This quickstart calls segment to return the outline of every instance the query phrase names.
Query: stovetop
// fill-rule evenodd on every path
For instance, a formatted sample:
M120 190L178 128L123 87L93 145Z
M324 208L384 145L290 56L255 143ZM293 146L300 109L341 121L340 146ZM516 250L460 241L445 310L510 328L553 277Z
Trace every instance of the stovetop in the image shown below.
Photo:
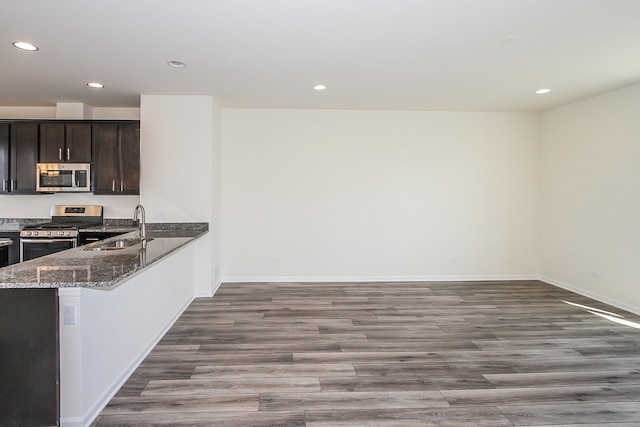
M21 237L42 238L54 238L58 237L73 238L78 237L78 228L86 228L103 224L102 206L74 206L56 205L51 207L51 221L25 226L20 234Z
M59 230L64 229L75 230L73 229L84 228L89 227L101 224L101 223L90 222L86 221L75 221L71 222L48 222L30 225L25 226L23 229L28 230L36 230L55 229Z

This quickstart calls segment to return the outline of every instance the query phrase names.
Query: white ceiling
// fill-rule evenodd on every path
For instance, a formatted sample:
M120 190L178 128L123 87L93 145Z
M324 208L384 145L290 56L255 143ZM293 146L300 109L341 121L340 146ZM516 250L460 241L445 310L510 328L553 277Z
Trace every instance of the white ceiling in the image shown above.
M0 106L52 106L59 102L78 102L100 107L138 107L140 95L214 95L224 107L320 108L410 110L540 111L640 81L640 0L107 0L3 0L0 10ZM10 44L17 40L30 42L40 47L38 52L21 52ZM177 70L166 65L169 60L184 61L188 67ZM100 81L107 87L97 90L86 87L85 82ZM534 91L545 86L554 90L546 95L534 95ZM319 93L311 88L320 82L329 88ZM502 39L517 35L518 41L508 43Z

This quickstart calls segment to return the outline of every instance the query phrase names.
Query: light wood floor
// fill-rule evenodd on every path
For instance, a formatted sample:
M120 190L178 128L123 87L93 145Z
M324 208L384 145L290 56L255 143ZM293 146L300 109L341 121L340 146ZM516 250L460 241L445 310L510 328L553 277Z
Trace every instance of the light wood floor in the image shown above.
M634 322L640 328L640 317L537 281L495 282L316 284L223 284L213 298L196 299L99 416L96 425L257 426L381 426L385 427L412 426L640 426L640 329L615 322L594 313Z

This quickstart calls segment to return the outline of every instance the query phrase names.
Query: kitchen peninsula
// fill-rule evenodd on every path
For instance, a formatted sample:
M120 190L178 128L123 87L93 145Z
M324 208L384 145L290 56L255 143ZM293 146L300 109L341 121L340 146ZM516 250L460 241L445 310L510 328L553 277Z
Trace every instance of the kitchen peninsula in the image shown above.
M91 250L117 240L138 238L134 232L6 267L0 269L0 302L9 312L0 311L3 354L2 372L4 379L0 398L0 413L3 417L12 416L15 425L37 425L42 422L28 418L36 414L50 424L53 410L53 425L74 426L87 426L194 298L194 279L192 269L184 267L192 264L196 249L194 242L208 231L208 223L148 224L148 240L144 246L139 243L113 250ZM31 350L26 358L20 352L42 343L49 354ZM29 407L41 403L45 406L41 414ZM19 400L23 394L31 396L25 407ZM44 387L35 376L47 382Z

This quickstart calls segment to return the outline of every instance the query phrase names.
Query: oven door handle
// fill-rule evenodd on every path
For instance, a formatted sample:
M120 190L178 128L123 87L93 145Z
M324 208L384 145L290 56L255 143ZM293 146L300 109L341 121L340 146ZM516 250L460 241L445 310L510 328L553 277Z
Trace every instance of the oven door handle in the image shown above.
M76 242L76 238L51 239L46 238L40 239L27 239L21 238L20 241L22 243L34 243L38 244L55 243L63 243Z

